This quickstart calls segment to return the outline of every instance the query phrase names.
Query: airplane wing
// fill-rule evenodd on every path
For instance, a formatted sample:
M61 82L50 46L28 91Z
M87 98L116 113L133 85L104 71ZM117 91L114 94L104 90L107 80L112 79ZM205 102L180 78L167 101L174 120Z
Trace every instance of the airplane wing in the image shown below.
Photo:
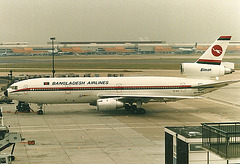
M136 101L146 102L146 103L150 101L167 102L176 101L184 99L190 99L203 98L199 96L161 96L143 95L125 95L117 94L115 95L97 95L101 98L114 98L120 100L118 101L127 102L138 102ZM235 83L240 82L240 80L231 80L227 81L223 81L206 84L202 84L190 86L193 88L205 89L206 88L212 88L216 89L227 85Z
M146 103L150 101L164 102L168 102L175 101L183 99L190 99L201 98L203 97L195 96L197 97L193 96L157 96L141 95L99 95L100 98L115 98L119 100L119 101L128 102L135 102L137 101L146 102Z
M208 88L220 88L227 85L235 83L240 82L240 80L231 80L227 81L223 81L206 84L202 84L193 86L190 87L195 88L203 88L201 89Z

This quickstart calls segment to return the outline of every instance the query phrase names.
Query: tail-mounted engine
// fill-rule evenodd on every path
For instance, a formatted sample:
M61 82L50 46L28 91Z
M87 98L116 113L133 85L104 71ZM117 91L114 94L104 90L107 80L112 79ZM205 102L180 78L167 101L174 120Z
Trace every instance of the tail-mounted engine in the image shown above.
M97 100L97 109L100 110L114 110L120 108L122 108L124 105L124 103L115 99L101 99Z
M228 74L230 74L234 72L234 63L229 63L225 62L227 63L223 63L220 65L213 65L207 64L189 63L182 63L180 69L181 73L189 77L199 77L214 78Z

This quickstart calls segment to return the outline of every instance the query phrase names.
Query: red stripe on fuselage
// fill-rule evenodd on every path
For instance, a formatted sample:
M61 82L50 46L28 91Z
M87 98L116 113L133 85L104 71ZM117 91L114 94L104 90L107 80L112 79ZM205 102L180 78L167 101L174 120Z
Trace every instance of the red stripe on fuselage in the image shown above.
M51 88L53 87L41 88L26 88L13 91L12 92L30 91L45 91L43 90L49 91L50 89L50 91L67 90L85 90L98 89L102 90L109 89L117 90L118 89L146 89L159 88L161 89L176 88L180 89L185 88L189 88L192 86L190 85L184 85L179 86L118 86L100 87L57 87Z

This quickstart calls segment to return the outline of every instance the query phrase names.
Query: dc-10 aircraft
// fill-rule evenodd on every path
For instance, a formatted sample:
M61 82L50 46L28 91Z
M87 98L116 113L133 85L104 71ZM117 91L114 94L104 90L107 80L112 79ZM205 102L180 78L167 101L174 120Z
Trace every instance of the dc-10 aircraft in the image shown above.
M217 81L218 77L234 72L234 70L223 65L222 60L230 40L232 36L220 36L208 49L195 63L181 63L181 72L186 75L186 78L174 77L108 77L60 78L43 78L24 80L13 84L3 93L11 99L31 103L35 103L39 104L39 109L38 114L43 114L42 107L43 104L83 103L88 103L97 106L97 110L112 110L120 108L124 108L132 111L136 114L144 114L145 110L141 107L143 103L147 103L151 101L166 102L174 101L191 98L199 98L199 96L210 92L232 83L238 82L240 80L226 81Z

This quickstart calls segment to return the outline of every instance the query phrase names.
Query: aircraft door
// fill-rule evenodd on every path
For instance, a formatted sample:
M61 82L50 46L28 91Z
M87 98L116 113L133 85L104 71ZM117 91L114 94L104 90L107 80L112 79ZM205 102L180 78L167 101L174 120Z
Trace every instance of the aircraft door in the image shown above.
M70 94L71 92L71 85L66 85L65 88L65 92L66 94Z
M186 88L184 87L181 89L181 92L185 92L186 90ZM179 84L182 86L184 86L186 85L184 82Z
M28 88L28 85L24 85L23 88L24 89L26 89ZM24 93L26 95L29 93L27 92L29 91L25 90Z
M198 88L198 91L204 91L204 88ZM198 85L202 85L202 83L198 83Z
M121 93L122 91L122 84L119 83L115 85L117 86L116 91L117 93Z
M73 98L71 94L71 85L65 85L65 94L64 99L65 97L65 102L74 102Z

